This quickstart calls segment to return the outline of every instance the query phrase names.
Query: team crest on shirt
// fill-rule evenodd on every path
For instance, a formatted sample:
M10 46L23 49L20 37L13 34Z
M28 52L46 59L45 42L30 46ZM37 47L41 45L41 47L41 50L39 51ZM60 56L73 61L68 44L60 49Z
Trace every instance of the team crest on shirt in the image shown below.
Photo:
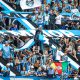
M34 0L26 0L26 5L31 7L32 5L33 7L34 1Z

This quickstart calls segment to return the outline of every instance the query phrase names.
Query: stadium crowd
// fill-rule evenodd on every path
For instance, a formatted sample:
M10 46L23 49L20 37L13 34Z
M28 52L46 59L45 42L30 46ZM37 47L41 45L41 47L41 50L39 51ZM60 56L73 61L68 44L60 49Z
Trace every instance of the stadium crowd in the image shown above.
M50 29L48 30L56 29L71 30L73 30L80 29L80 15L79 17L80 11L80 1L76 0L46 0L46 2L42 0L42 5L43 6L32 9L26 10L25 11L20 8L19 0L4 0L6 1L11 4L8 4L12 7L13 5L13 9L15 9L17 11L32 12L32 14L29 14L26 19L28 18L28 20L34 22L36 24L38 25L36 26L42 26L44 30L45 29ZM9 30L9 29L11 30L15 30L22 29L22 27L18 21L17 22L13 20L15 19L11 18L13 19L3 17L4 15L4 14L0 12L0 23L1 23L0 25L4 28L5 28ZM75 13L79 15L74 15L72 14L76 14ZM13 24L14 22L15 24L15 25Z
M79 37L75 38L77 37L67 38L66 37L55 39L54 37L54 42L55 42L54 44L56 45L56 49L52 48L51 47L51 46L44 44L43 43L44 47L43 52L42 54L40 46L37 45L40 43L37 43L31 47L23 50L17 51L15 51L15 48L19 48L22 46L18 43L20 43L20 41L26 42L31 38L23 37L19 37L18 39L14 36L10 36L10 35L8 36L3 37L5 38L0 37L0 57L1 57L5 59L7 63L6 66L2 67L1 70L1 75L5 76L9 76L10 70L9 66L11 66L15 68L19 73L23 76L43 76L51 78L56 77L57 77L58 74L53 66L51 66L51 64L56 62L63 61L68 61L68 54L69 54L74 57L76 61L80 63L80 39ZM71 66L69 62L68 67L64 73L66 74L65 78L66 77L72 76L75 77L80 75L80 73L78 73L78 70L74 69L72 65ZM62 78L62 75L59 75L60 78L61 76ZM17 43L14 42L18 41L17 42Z
M80 65L80 37L75 37L67 38L69 37L56 38L50 39L53 40L49 43L52 44L54 44L56 47L56 49L52 48L51 45L47 45L42 43L38 38L37 40L38 35L35 35L34 37L35 45L32 46L26 49L22 50L17 50L17 48L20 48L32 38L25 36L27 37L13 36L10 33L9 36L4 36L0 35L0 58L1 58L5 59L6 63L7 64L3 67L0 66L0 76L10 76L10 66L11 66L17 70L22 76L42 76L52 78L57 76L61 78L63 74L65 75L65 77L72 77L77 78L75 77L80 77L80 67L79 70L74 69L74 68L70 63L68 60L68 55L71 55L78 64ZM46 2L42 0L42 5L43 6L28 10L22 10L20 7L19 0L3 0L6 1L10 4L10 6L17 11L21 11L28 12L26 11L33 12L33 13L26 16L26 19L31 22L34 22L38 27L42 27L43 29L54 30L58 29L69 30L75 30L80 29L80 16L75 16L68 16L72 13L80 13L80 1L78 0L46 0ZM4 29L11 30L16 30L25 29L16 19L8 17L5 17L5 13L4 15L3 12L1 12L3 9L1 5L0 6L0 30ZM68 65L66 70L60 76L54 67L56 66L54 65L55 66L50 65L57 62L62 62L60 61L64 62L68 62ZM66 13L66 15L64 16L61 14ZM36 30L36 34L39 34L38 30L37 32ZM11 17L14 17L12 14ZM74 17L75 19L73 19L71 18ZM43 34L42 32L39 33Z

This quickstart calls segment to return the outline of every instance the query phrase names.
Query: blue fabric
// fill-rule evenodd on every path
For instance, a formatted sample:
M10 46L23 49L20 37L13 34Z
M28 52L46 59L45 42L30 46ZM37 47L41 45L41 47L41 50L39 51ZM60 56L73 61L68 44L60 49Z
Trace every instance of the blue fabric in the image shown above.
M11 49L11 47L9 46L3 46L2 51L3 49L3 57L6 58L10 58L11 54L10 55Z
M17 67L17 69L20 73L21 69L20 63Z
M10 71L10 68L8 68L5 66L1 68L3 69L2 70L6 71L6 70Z
M48 74L54 74L54 70L49 68L48 70Z
M6 8L6 4L5 6L4 4L0 2L1 6L7 11L10 11L8 12L9 14L11 10L7 7Z
M46 0L47 5L48 4L51 4L51 0Z
M75 13L76 16L80 17L80 11L79 13Z
M61 15L66 16L67 16L71 17L73 13L63 12L62 11Z
M25 25L23 26L27 29L31 29L28 24L24 23L26 22L23 22L21 18L17 18L18 21L23 25Z
M2 50L3 45L4 44L0 43L0 50Z
M68 26L61 26L61 28L59 28L65 30L67 27Z
M71 5L67 5L66 9L72 10L70 9L72 9Z
M10 30L18 30L18 28L12 27L11 26Z
M37 73L38 75L42 74L42 71L38 71Z
M43 42L44 42L44 36L41 34L39 34L39 40Z
M26 71L30 70L30 62L27 62L26 65Z
M55 1L57 3L58 3L62 0L52 0Z

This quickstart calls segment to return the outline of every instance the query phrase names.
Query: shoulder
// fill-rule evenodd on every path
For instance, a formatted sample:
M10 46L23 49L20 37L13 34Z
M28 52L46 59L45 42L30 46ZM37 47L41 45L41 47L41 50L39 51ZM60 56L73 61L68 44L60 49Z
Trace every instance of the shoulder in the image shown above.
M3 65L2 70L5 70L6 68L6 66L4 66Z
M2 48L6 47L5 46L5 44L3 44Z

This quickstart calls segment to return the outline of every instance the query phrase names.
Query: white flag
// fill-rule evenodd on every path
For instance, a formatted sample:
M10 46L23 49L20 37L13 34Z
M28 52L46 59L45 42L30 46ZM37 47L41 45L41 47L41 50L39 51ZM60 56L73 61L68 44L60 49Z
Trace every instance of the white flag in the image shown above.
M20 0L20 5L23 10L28 9L29 9L41 6L41 4L40 0Z

